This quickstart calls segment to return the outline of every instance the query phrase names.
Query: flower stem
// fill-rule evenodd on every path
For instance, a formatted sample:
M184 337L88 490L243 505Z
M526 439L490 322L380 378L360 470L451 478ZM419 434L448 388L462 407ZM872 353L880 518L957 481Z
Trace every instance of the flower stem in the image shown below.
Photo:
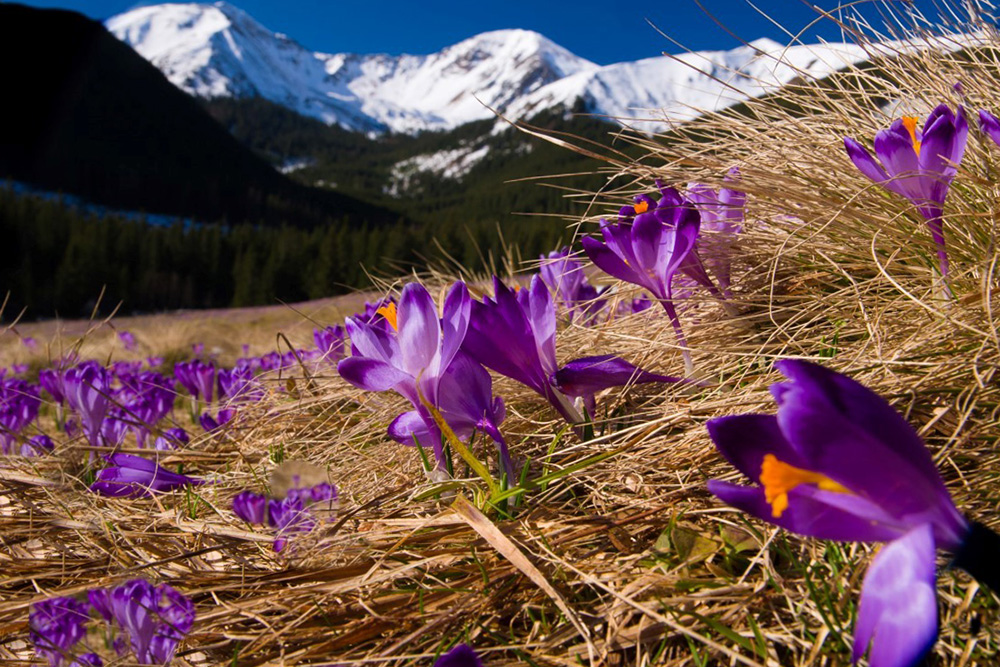
M947 278L949 269L949 262L943 232L943 220L940 215L936 215L927 219L927 225L937 248L937 254L939 262L939 268L942 278Z
M661 302L672 324L678 342L681 348L682 356L685 366L686 374L691 375L694 371L694 367L689 348L681 326L678 314L671 298L664 298Z
M980 583L990 588L995 594L1000 595L1000 535L982 524L973 522L970 529L957 552L951 565L965 571L976 579Z

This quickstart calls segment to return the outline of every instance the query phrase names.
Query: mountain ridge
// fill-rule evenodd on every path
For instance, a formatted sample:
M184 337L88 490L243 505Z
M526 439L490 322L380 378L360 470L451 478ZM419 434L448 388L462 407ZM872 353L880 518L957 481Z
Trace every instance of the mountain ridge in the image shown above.
M659 131L692 118L771 91L801 75L823 76L866 58L864 48L851 44L798 45L786 47L764 38L730 50L704 51L601 66L575 55L539 33L518 28L481 33L429 55L402 55L311 52L284 34L272 32L236 6L222 1L213 4L177 3L144 6L109 18L106 28L163 71L172 83L198 98L260 96L301 113L347 129L375 134L452 129L466 123L494 117L495 112L517 121L546 109L571 108L582 99L585 112L637 126L644 131Z

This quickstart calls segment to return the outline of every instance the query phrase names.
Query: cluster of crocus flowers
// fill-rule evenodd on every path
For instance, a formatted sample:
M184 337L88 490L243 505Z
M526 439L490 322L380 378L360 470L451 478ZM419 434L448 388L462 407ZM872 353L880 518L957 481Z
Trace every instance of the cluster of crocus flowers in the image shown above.
M37 419L41 403L40 393L37 388L18 378L12 378L0 377L0 453L9 454L24 447L14 448L18 440L25 441L20 433Z
M865 176L890 191L904 197L914 204L926 223L936 246L940 272L943 278L948 275L949 263L944 234L943 209L947 194L964 154L968 136L968 125L964 110L960 105L954 113L947 105L941 104L932 111L920 129L918 117L905 117L892 123L890 127L877 133L874 142L876 159L854 139L845 136L844 144L850 159Z
M316 516L325 513L330 516L330 511L336 508L338 496L336 487L328 483L322 483L306 488L290 488L284 498L275 499L250 491L244 491L234 497L232 508L237 516L251 525L268 525L276 534L273 544L274 552L282 552L293 534L309 531L316 526Z
M935 588L935 552L939 548L955 555L953 563L1000 593L1000 538L980 524L971 523L956 509L926 447L911 426L879 396L853 380L815 364L787 359L775 365L790 381L772 385L771 392L778 404L777 415L751 414L713 419L706 425L717 448L753 485L747 487L713 479L708 489L725 502L769 522L805 536L841 541L888 542L875 558L863 583L854 641L855 661L870 649L871 667L903 667L915 664L934 644L938 630Z
M96 612L98 619L108 623L115 638L111 645L118 657L124 656L130 647L137 663L145 665L166 665L172 661L178 645L193 627L195 615L193 602L168 584L154 585L144 579L135 579L113 588L88 590L86 601L70 597L49 598L32 605L29 615L30 638L37 654L48 662L50 667L99 667L104 664L99 655L83 645L87 632L87 627L93 620L91 612Z
M662 304L674 330L688 373L693 372L693 363L674 302L673 281L675 275L681 270L697 283L708 288L713 295L721 299L723 295L713 283L696 252L701 220L698 207L674 188L662 187L659 201L646 194L636 196L634 205L622 207L617 222L602 221L601 229L602 241L589 236L582 238L583 248L593 263L611 276L644 288Z

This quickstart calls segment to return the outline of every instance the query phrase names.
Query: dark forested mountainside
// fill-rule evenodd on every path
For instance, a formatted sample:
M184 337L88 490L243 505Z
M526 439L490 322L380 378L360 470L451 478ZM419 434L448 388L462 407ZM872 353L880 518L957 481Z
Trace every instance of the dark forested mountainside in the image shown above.
M501 245L498 229L487 225L435 224L354 225L334 224L308 229L287 225L266 227L247 225L154 225L114 215L94 215L58 200L20 194L0 186L0 298L8 296L7 316L25 310L28 317L86 317L104 289L103 314L121 302L123 312L272 304L318 298L370 286L368 271L392 277L447 255L471 270L486 268L479 253ZM558 245L566 230L561 225L541 224L534 220L514 219L503 227L503 240L530 258Z
M22 181L44 189L69 193L106 206L210 220L308 226L347 221L353 224L395 224L400 215L328 190L311 189L281 175L212 120L199 103L172 85L161 72L95 22L75 12L36 9L5 3L0 4L0 60L11 65L5 68L4 89L10 103L4 105L5 122L0 127L0 177Z

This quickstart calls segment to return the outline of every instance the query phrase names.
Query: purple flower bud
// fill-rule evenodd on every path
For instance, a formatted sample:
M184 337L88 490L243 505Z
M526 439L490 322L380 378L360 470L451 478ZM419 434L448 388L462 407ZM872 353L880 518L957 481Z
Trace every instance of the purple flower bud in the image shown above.
M142 495L169 491L182 486L202 484L203 480L172 472L158 465L154 462L135 455L117 453L106 457L110 465L97 472L95 483L91 485L90 490L105 496L120 497L134 497Z
M213 364L197 361L181 362L176 364L174 370L175 379L195 398L202 400L206 403L211 403L213 399L216 376L216 369Z
M110 400L111 390L111 377L107 370L93 363L86 363L66 371L63 376L63 385L67 402L78 414L86 437L92 446L99 446L102 426L111 404Z
M62 404L65 400L63 385L62 374L58 369L44 369L39 372L39 384L57 403Z
M265 523L267 519L267 512L268 500L264 495L258 494L251 491L243 491L233 498L233 510L236 515L248 523L256 525Z

